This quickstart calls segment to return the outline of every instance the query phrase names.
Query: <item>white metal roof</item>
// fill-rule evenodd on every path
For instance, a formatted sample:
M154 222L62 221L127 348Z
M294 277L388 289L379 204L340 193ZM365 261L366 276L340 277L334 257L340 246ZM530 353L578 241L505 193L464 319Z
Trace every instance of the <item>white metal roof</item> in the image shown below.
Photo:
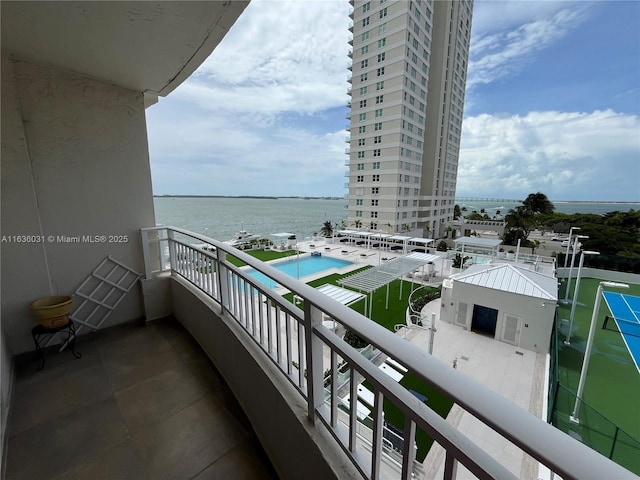
M502 244L502 241L498 239L493 239L477 237L471 237L466 236L455 239L454 242L457 245L461 244L464 245L494 248Z
M557 279L553 277L509 264L491 264L489 265L473 265L464 272L453 277L454 282L460 282L523 295L557 301Z
M371 268L342 279L338 283L341 285L350 287L368 293L372 292L403 276L408 273L414 271L423 266L440 258L439 256L419 253L412 253L408 255L399 257L392 260L377 267Z
M365 296L364 294L329 284L326 284L316 288L320 292L326 295L342 304L346 306L351 305Z
M409 240L412 238L408 236L396 235L392 235L394 236L389 237L389 240L395 240L404 241Z
M434 241L433 239L417 237L413 237L408 239L408 242L420 243L426 245L433 242Z

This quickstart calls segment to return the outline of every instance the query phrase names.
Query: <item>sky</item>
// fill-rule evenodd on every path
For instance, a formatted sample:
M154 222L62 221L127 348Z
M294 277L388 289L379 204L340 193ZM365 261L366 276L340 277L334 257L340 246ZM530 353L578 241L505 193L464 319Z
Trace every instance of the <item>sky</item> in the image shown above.
M475 0L456 196L524 199L530 193L543 192L552 200L614 201L640 202L640 5L638 1L565 2L516 0L504 1ZM252 0L214 52L189 79L146 111L153 187L155 195L345 196L348 124L348 30L350 5L347 0Z

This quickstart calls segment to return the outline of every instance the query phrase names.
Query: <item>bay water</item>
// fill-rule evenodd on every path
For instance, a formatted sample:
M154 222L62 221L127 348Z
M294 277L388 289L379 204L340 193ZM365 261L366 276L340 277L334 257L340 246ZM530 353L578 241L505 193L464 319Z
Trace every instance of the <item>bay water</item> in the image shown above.
M231 239L240 229L275 240L270 234L285 232L295 234L299 240L309 239L315 233L319 233L325 220L339 225L347 216L346 199L265 198L193 197L163 197L154 197L156 220L158 225L172 226L185 229L223 241ZM602 214L612 211L640 210L640 203L592 202L554 202L557 211L565 214L584 213ZM522 204L518 201L494 201L483 199L465 199L457 202L461 208L466 206L467 212L484 210L492 218L498 210L503 216L511 209ZM351 224L346 228L354 228Z

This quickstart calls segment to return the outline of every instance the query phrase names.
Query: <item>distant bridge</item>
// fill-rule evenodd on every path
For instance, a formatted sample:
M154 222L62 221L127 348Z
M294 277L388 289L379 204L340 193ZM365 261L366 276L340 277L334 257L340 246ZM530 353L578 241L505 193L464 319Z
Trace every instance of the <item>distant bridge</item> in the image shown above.
M456 203L465 202L472 202L493 203L522 203L522 200L514 199L487 198L477 197L456 197L455 200Z

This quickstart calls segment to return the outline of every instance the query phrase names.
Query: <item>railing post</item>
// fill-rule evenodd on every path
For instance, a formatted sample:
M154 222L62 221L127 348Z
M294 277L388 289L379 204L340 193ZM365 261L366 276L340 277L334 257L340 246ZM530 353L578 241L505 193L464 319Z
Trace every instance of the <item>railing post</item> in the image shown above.
M322 324L322 311L313 305L309 301L305 301L304 310L304 318L306 357L307 389L308 416L313 425L315 422L315 411L324 403L323 380L323 357L322 342L314 333L314 328Z
M152 268L150 259L148 231L146 230L141 230L142 251L143 255L144 269L146 279L150 279L152 276Z
M169 255L170 271L176 268L177 265L176 260L176 249L174 241L174 235L172 230L167 229L167 239L169 251Z
M223 262L226 260L226 252L216 248L216 271L220 297L219 300L223 310L229 311L229 289L230 289L228 272Z

